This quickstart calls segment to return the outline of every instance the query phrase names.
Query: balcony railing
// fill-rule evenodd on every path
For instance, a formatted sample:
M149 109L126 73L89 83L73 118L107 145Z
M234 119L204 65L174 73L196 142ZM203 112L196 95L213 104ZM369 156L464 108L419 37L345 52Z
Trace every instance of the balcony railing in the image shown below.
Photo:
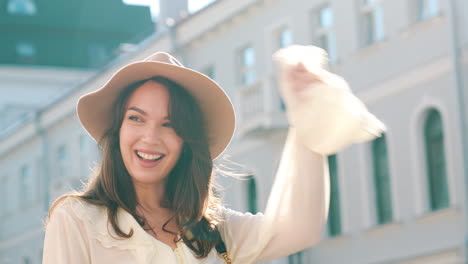
M274 129L287 127L287 122L284 109L280 99L277 85L276 76L268 75L247 86L239 87L235 94L235 101L237 117L237 133L241 136L259 133Z

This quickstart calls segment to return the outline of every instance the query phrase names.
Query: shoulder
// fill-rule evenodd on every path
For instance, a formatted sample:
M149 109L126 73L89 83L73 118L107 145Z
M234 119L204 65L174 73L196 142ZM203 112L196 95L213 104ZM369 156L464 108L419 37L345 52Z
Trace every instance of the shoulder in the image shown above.
M77 196L67 195L69 196L63 196L54 201L49 212L48 222L55 218L58 218L71 220L86 223L92 223L94 219L105 217L107 216L105 208L102 206L93 205L82 198Z

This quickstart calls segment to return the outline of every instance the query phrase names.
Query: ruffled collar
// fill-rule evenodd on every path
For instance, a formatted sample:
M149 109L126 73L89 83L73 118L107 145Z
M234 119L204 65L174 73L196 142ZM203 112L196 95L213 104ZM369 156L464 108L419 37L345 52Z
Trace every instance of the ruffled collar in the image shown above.
M85 222L88 229L92 236L105 248L115 248L121 250L129 250L133 252L139 263L148 263L157 256L174 252L171 247L149 235L138 223L132 215L120 207L117 212L117 219L119 227L124 233L128 233L133 229L133 235L129 238L123 238L117 235L112 226L108 221L108 213L105 207L93 205L79 198L68 197L73 199L72 206L76 214L81 220Z

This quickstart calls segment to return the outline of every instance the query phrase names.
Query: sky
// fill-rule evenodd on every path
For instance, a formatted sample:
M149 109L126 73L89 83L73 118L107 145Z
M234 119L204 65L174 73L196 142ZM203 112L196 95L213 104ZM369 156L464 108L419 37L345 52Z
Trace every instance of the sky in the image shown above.
M138 5L143 5L150 6L151 10L152 16L155 17L159 14L159 1L173 1L171 0L123 0L123 2L127 4ZM188 0L188 11L191 13L195 12L199 10L212 2L217 1L215 0Z

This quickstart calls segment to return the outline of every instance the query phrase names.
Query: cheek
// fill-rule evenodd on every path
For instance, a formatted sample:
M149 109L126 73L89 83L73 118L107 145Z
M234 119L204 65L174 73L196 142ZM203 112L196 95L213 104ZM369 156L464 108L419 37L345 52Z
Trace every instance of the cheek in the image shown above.
M121 127L119 131L119 140L121 151L122 149L122 148L125 144L126 131L125 131L124 127Z
M126 141L125 141L123 136L126 134L121 130L120 129L119 136L119 146L121 155L124 162L124 164L127 159L127 155L126 146Z
M175 134L171 135L167 142L170 143L167 145L169 145L171 152L178 155L179 157L182 149L183 143L182 137L181 139L177 134L173 133Z
M123 124L119 132L119 140L121 153L124 155L128 152L128 148L132 140L133 135L132 135L131 131L124 126Z

